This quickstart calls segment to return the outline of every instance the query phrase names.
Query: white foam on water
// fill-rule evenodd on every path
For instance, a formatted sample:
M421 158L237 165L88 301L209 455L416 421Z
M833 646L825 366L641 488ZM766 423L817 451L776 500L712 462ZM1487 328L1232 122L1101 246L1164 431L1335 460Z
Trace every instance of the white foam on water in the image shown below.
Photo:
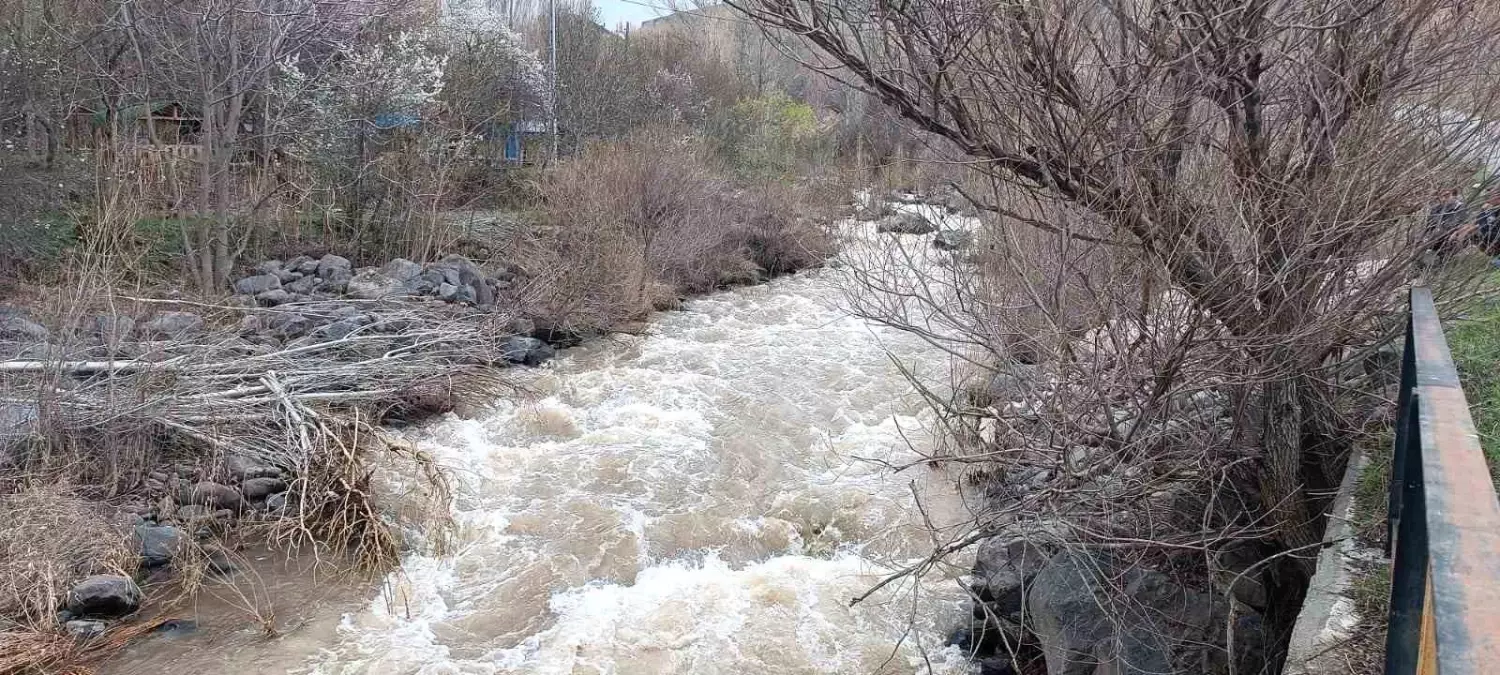
M388 583L390 590L341 626L341 640L309 665L312 672L335 674L561 673L578 674L867 674L965 673L969 667L941 638L964 613L964 597L945 571L921 578L920 592L901 582L852 607L849 601L932 546L912 494L922 494L930 517L960 518L950 479L917 461L934 425L930 414L889 358L888 349L916 370L945 375L949 356L913 336L873 326L840 310L839 272L826 269L691 302L687 311L658 316L649 335L594 343L570 351L547 368L516 372L541 394L532 401L500 401L473 420L447 419L412 435L453 477L457 548L446 556L412 555ZM897 474L890 465L915 465Z

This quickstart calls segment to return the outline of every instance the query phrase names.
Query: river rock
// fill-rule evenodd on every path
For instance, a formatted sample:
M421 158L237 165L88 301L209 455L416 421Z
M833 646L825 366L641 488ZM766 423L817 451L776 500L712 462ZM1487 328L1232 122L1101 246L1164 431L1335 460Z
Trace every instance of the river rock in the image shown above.
M229 486L209 481L202 481L192 485L185 495L186 499L178 498L181 502L219 509L235 509L241 506L243 498L239 490Z
M380 272L385 276L400 282L405 282L418 276L424 271L422 265L403 258L395 258L380 268Z
M224 458L220 465L222 470L232 478L238 481L264 477L278 477L281 473L278 468L250 459L236 455L231 455Z
M99 315L92 318L92 333L101 345L113 346L125 341L134 330L136 323L132 317L120 315Z
M201 332L204 326L204 321L201 316L191 312L172 311L159 314L139 327L139 332L148 338L167 339L178 339L190 336Z
M505 339L501 346L501 353L504 359L512 363L536 366L552 358L555 354L555 350L549 345L541 340L532 337L510 336Z
M263 306L275 306L285 304L297 300L297 296L281 288L277 288L256 294L257 303Z
M234 290L238 293L250 295L257 295L275 289L281 288L282 282L280 278L273 273L266 273L243 278L234 283Z
M877 232L896 234L927 234L935 232L937 228L933 224L920 214L906 211L902 211L880 219L877 224Z
M268 495L265 500L265 508L267 512L274 514L279 514L286 511L289 503L289 495L286 491Z
M286 485L284 481L275 477L261 477L245 480L242 485L242 492L245 498L254 500L263 498L274 493L286 491Z
M374 300L392 296L406 294L403 284L397 280L384 275L381 271L375 268L364 268L350 278L346 285L346 294L359 299Z
M0 340L5 340L23 342L44 342L50 337L50 332L47 328L24 317L17 313L0 314Z
M969 248L972 244L973 238L972 234L966 231L954 229L945 229L937 233L933 240L933 247L940 250L953 251Z
M353 275L351 262L347 258L329 253L320 258L315 269L317 276L327 280L341 279L346 280Z
M178 528L168 525L157 525L141 524L135 526L136 537L140 544L140 553L142 560L142 566L149 568L164 566L170 563L178 552L183 540L183 534Z
M65 608L75 616L111 618L127 615L138 609L142 598L142 592L135 582L128 577L117 575L96 575L87 578L74 585L67 594Z
M82 639L89 639L97 637L103 634L106 629L106 624L102 621L94 620L74 619L64 622L64 630L75 638Z
M322 281L319 277L303 276L285 284L284 288L287 292L305 296L314 292Z

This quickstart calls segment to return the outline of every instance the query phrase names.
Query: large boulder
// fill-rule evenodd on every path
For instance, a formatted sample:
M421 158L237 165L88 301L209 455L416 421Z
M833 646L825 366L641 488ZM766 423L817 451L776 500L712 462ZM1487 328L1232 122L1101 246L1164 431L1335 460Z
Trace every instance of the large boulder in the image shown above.
M234 283L234 288L237 293L249 295L257 295L275 289L282 288L282 280L274 273L266 273L242 278Z
M519 336L510 336L501 344L501 352L504 359L512 363L536 366L552 358L555 354L555 350L548 344L536 338Z
M405 295L407 292L401 281L385 275L377 268L365 268L352 276L346 283L346 294L359 299L374 300L400 295Z
M346 258L333 254L327 254L318 260L315 270L317 276L327 280L346 280L353 276L352 263Z
M919 214L908 211L903 211L881 218L877 223L877 232L897 234L929 234L934 232L938 229L926 218Z
M44 342L50 337L50 331L45 327L26 318L18 313L0 313L0 340L23 342Z
M1025 600L1031 629L1041 643L1050 675L1142 675L1183 671L1178 667L1185 659L1201 669L1214 638L1215 616L1223 616L1212 594L1200 593L1180 586L1161 573L1122 563L1109 556L1073 550L1055 555L1033 579ZM1185 645L1199 645L1205 648L1177 650Z
M142 592L138 585L128 577L117 575L95 575L87 578L74 585L66 595L65 609L76 616L87 617L113 618L130 614L139 608L142 598Z
M168 565L177 554L184 540L183 533L178 528L168 525L139 524L135 528L135 535L140 544L140 552L143 567L152 568Z
M148 338L163 339L177 339L197 334L203 330L204 322L201 316L190 312L170 311L160 313L139 327L139 331Z
M382 274L399 282L405 282L423 273L423 267L419 264L403 258L395 258L380 268Z

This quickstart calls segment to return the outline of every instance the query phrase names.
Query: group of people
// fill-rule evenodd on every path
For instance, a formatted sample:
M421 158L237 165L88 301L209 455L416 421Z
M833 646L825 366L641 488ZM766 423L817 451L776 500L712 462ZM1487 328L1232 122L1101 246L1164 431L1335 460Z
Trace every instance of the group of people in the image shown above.
M1428 249L1440 262L1472 244L1482 250L1500 265L1500 191L1491 192L1482 206L1475 211L1463 200L1458 190L1448 190L1438 193L1428 211L1424 239L1428 244Z

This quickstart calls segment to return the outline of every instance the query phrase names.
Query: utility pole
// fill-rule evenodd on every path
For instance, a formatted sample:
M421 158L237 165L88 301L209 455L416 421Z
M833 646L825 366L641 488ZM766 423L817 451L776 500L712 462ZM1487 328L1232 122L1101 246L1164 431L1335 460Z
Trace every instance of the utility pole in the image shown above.
M559 150L558 98L559 92L558 81L557 46L556 0L549 0L550 65L551 73L551 112L552 158L554 162L559 158Z

